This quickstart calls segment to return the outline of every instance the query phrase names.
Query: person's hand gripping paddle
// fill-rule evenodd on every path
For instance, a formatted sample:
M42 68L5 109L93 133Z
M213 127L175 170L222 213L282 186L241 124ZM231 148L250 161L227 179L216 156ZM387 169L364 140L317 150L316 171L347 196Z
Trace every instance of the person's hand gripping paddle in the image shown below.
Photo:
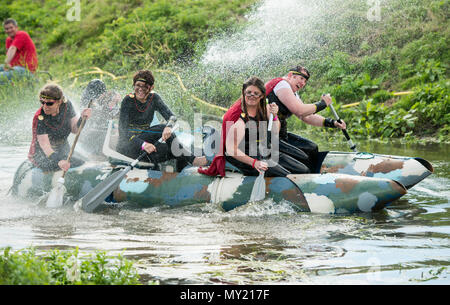
M81 209L87 212L91 213L95 211L99 205L101 205L104 201L120 184L125 177L128 172L134 168L139 161L147 155L147 153L145 150L141 155L128 166L114 173L97 185L90 191L81 199ZM179 127L176 125L172 129L172 133ZM163 142L162 137L157 141ZM76 206L80 205L77 201Z
M51 191L48 196L46 203L46 207L51 208L60 208L63 204L63 199L65 192L66 194L66 189L64 185L65 181L64 177L67 171L63 171L62 176L58 179L57 184ZM86 122L86 116L83 116L81 123L79 127L73 143L66 162L70 162L72 156L81 132ZM92 99L88 104L87 108L90 108L92 103Z
M251 194L250 198L250 202L254 202L263 200L265 199L266 187L264 176L265 175L265 171L261 170L260 169L258 177L255 180L253 188ZM270 133L272 129L273 119L273 115L271 112L270 114L268 126L268 130Z

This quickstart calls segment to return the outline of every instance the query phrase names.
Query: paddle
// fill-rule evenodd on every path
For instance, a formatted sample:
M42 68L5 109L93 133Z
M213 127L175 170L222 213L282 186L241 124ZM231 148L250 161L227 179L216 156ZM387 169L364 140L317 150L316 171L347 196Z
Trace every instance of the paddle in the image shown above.
M81 208L86 212L91 213L95 211L99 205L103 203L106 198L118 187L128 172L133 169L140 160L148 154L144 151L141 155L128 166L116 172L97 185L81 199ZM176 125L172 129L172 133L179 127ZM163 142L162 137L157 141ZM78 207L78 204L74 205Z
M97 185L88 193L81 199L81 208L86 212L90 213L94 211L119 185L126 175L141 159L147 155L147 152L144 151L141 155L129 165L123 169L116 172Z
M254 202L263 200L265 199L266 187L264 176L265 175L265 171L260 171L258 176L255 180L251 194L250 198L250 202ZM268 128L268 132L272 130L273 119L273 115L274 114L270 113Z
M260 201L265 199L265 194L266 190L265 183L264 174L265 176L265 171L260 171L258 176L255 180L254 184L249 201L252 202Z
M46 203L46 207L51 208L57 208L63 206L63 199L65 192L66 194L66 189L64 185L65 179L64 179L66 172L64 170L62 176L58 179L57 184L51 191L49 195ZM73 143L66 162L70 162L72 156L79 137L82 130L84 126L87 118L83 116L81 124L78 129L76 136ZM88 105L89 109L92 103L92 99Z
M271 132L273 123L273 115L271 112L270 114L268 126L268 131Z
M350 147L354 152L357 152L356 145L357 144L354 144L350 138L350 137L346 129L341 129L344 135L347 140ZM332 104L330 104L329 107L331 110L334 116L339 123L343 122L342 121L339 117Z

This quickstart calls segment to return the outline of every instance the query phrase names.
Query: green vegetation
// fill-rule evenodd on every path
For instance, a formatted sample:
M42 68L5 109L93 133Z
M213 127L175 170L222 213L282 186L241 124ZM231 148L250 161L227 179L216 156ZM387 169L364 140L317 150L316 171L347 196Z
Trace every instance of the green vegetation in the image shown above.
M78 102L82 88L91 78L100 77L122 94L130 93L130 74L139 69L148 68L155 72L157 90L180 117L191 120L195 111L221 116L223 112L205 105L192 98L192 94L211 103L226 107L239 97L242 82L251 72L218 71L214 75L196 69L196 62L204 52L209 41L219 35L224 37L248 25L245 15L258 5L259 0L103 0L93 1L81 0L81 21L67 21L66 15L70 7L66 1L2 0L0 19L15 18L21 28L30 34L37 47L41 72L49 71L64 88L70 99ZM301 96L304 102L316 102L322 93L329 93L334 97L336 110L347 123L351 136L379 139L400 138L406 141L419 141L432 138L441 142L450 142L450 81L449 76L450 0L394 0L382 1L381 21L367 21L367 1L339 0L339 5L325 11L311 23L310 44L295 60L280 58L268 66L260 67L257 74L265 80L285 74L288 67L300 63L307 66L313 75ZM38 256L33 248L15 252L7 247L0 256L0 284L139 284L139 277L131 262L122 257L112 258L101 252L88 256L80 256L78 250L62 252L56 250ZM11 141L22 140L17 133L24 133L23 137L31 138L31 117L39 106L37 99L38 89L50 78L44 73L36 73L36 80L14 80L14 86L0 86L0 115L1 141L11 136ZM291 129L301 134L309 133L319 137L336 137L336 130L308 126L297 119L291 118L288 123ZM10 136L11 120L29 118L27 128L18 127ZM105 74L87 74L93 66L123 78L112 78ZM188 90L183 90L175 76L165 70L177 71ZM400 96L394 92L409 91L413 93ZM345 104L360 103L352 108ZM332 116L326 109L322 115Z
M449 126L449 74L450 0L394 0L382 2L381 21L369 22L366 16L368 8L366 1L347 1L329 2L333 9L324 9L320 17L310 21L310 46L298 54L298 59L277 60L271 67L261 67L257 74L265 80L285 74L287 67L299 62L307 66L312 73L312 77L301 98L307 103L315 102L325 92L332 93L338 112L347 123L352 135L373 138L400 138L414 142L424 137L450 143ZM40 69L49 71L76 98L88 80L99 75L82 73L94 66L127 79L112 80L106 75L100 75L120 92L126 94L130 89L129 80L132 73L139 68L168 69L179 73L188 91L182 91L175 76L165 72L155 72L157 89L180 116L192 118L194 110L221 116L222 112L203 105L192 98L191 93L208 102L227 107L238 97L242 80L251 72L227 72L210 75L206 72L196 70L195 63L205 50L206 43L219 34L223 37L247 25L245 14L258 4L258 0L209 0L167 1L163 0L81 1L81 21L69 22L65 17L70 6L60 1L5 0L0 9L0 19L12 17L18 20L21 28L28 31L35 41L39 51ZM14 114L30 107L22 102L24 96L33 100L39 88L48 77L44 74L38 74L39 81L31 86L28 82L22 87L19 83L12 89L0 88L0 112ZM295 118L289 120L290 128L300 132L314 133L320 137L334 135L335 131L308 126ZM410 95L393 95L402 91L412 91ZM341 106L357 102L357 106L345 108ZM325 110L324 115L331 116Z
M28 31L35 42L39 54L40 66L55 75L59 75L92 66L99 66L120 76L136 69L134 67L152 67L170 63L183 57L188 59L194 52L196 43L200 45L218 32L237 26L239 19L256 0L156 0L152 1L136 0L115 1L111 0L88 1L80 0L80 21L69 21L66 16L72 7L64 2L56 0L44 1L21 0L21 1L5 0L0 9L0 19L4 20L9 17L15 18L19 23L20 28Z
M6 248L0 256L0 285L134 285L139 284L139 276L132 264L132 262L125 259L120 255L116 258L107 256L104 252L98 252L94 255L84 257L80 257L78 249L67 252L62 252L55 250L37 257L34 247L12 253L11 248Z
M337 103L340 114L347 122L352 134L373 138L400 138L411 141L416 141L420 138L427 137L443 142L450 142L449 126L450 122L450 86L449 73L450 53L448 48L450 37L449 17L450 1L437 1L399 0L390 2L382 10L382 20L378 22L357 22L355 31L347 34L343 32L339 40L339 47L333 52L320 54L320 60L312 60L309 66L315 78L302 96L307 101L313 101L324 92L329 92ZM341 108L340 105L361 102L357 107ZM306 128L300 122L291 120L290 124L298 128ZM394 96L392 92L411 91L412 94Z

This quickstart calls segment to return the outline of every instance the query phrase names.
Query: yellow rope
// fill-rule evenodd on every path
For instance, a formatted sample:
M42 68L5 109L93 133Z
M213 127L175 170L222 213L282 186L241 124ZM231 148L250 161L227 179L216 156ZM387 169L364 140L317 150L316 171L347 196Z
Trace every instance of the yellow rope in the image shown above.
M357 103L347 104L344 105L340 108L348 108L359 105L361 103L359 102L355 102Z
M110 77L114 81L121 79L127 78L129 75L117 76L107 71L102 70L98 67L91 67L92 70L83 72L83 70L74 71L70 78L74 78L74 80L70 87L74 87L78 80L79 76L91 74L100 74L101 76L106 75ZM184 92L188 92L188 90L185 86L179 74L173 71L164 69L156 69L155 72L171 74L176 77L180 86ZM225 112L229 109L208 102L203 100L199 98L193 94L189 94L191 98L209 107L217 109ZM402 92L394 92L393 95L396 96L401 96L410 94L415 93L412 91L406 91ZM347 104L342 106L342 108L348 108L358 106L361 102L355 102L357 103Z
M74 78L74 80L70 86L70 87L74 87L78 80L79 76L92 74L107 75L114 81L121 79L127 78L129 76L125 75L121 76L117 76L107 71L102 70L98 67L91 67L92 71L88 71L78 70L73 72L69 78ZM168 70L158 69L154 72L166 73L174 75L177 79L181 87L184 92L188 92L188 89L185 87L181 78L178 73ZM225 111L229 110L228 109L205 101L199 98L193 94L190 94L190 97L195 100L209 107Z
M187 88L184 85L180 76L175 72L168 70L158 69L154 71L157 72L159 72L166 73L174 75L177 79L180 85L184 92L188 92ZM229 109L213 104L209 103L199 98L192 94L190 94L190 97L197 101L202 103L212 108L218 109L223 111L227 111Z
M403 92L394 92L393 95L395 96L399 96L406 95L414 93L413 91L407 91Z
M413 91L405 91L403 92L393 92L393 96L400 96L412 94L415 92ZM361 103L359 102L355 102L357 103L347 104L342 106L342 108L349 108L355 106L357 106Z

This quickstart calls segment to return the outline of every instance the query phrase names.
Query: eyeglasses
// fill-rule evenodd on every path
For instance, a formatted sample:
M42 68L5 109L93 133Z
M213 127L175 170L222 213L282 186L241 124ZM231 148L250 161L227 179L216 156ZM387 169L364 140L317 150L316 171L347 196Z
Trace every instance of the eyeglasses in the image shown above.
M41 100L40 100L40 101L42 105L52 106L57 102L55 101L48 102Z
M257 98L262 96L263 94L256 92L246 91L245 94L246 97L251 97L253 96Z

